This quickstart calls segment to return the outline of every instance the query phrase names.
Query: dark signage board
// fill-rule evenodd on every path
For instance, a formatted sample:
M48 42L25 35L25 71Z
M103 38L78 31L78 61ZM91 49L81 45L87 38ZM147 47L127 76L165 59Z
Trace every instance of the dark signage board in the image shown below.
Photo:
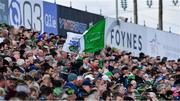
M69 32L73 32L81 34L86 30L88 29L90 24L94 24L100 20L104 18L103 16L91 13L84 11L79 10L72 8L59 5L58 4L57 11L58 21L57 19L58 26L58 30L59 34L65 37L66 37L66 33Z

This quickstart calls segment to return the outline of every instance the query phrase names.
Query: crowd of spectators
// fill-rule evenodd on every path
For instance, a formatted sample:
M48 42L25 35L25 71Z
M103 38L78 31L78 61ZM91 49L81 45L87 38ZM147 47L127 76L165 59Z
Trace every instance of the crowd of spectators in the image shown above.
M28 29L22 26L18 28L4 24L0 24L0 100L74 100L97 101L109 101L114 100L118 101L129 100L148 100L152 101L165 100L180 100L180 59L176 60L170 60L166 57L152 57L140 52L139 56L134 56L129 52L123 51L108 47L94 53L84 53L80 54L76 53L70 53L62 51L62 47L65 40L63 37L50 33L45 32L41 34L39 32Z

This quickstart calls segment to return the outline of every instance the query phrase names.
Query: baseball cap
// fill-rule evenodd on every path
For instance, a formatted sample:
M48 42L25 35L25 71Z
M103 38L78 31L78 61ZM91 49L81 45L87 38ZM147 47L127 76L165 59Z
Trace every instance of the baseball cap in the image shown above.
M85 80L82 85L83 86L91 86L92 85L90 81L89 80Z
M57 87L53 89L53 95L55 96L59 96L63 93L63 89L59 87Z
M113 76L112 72L106 72L105 75L109 77L109 76Z
M77 79L77 75L73 73L70 73L68 76L68 81L72 81Z
M162 80L165 80L165 77L163 76L161 76L157 78L156 81L158 82Z
M111 82L111 80L107 75L103 75L102 78L104 81L108 81Z
M16 63L17 63L18 66L21 66L26 62L22 59L18 59Z
M90 75L86 75L84 78L84 79L88 79L93 80L95 79L92 74L88 74Z
M17 93L18 92L22 92L29 93L30 91L29 87L27 85L23 84L18 84L16 88Z

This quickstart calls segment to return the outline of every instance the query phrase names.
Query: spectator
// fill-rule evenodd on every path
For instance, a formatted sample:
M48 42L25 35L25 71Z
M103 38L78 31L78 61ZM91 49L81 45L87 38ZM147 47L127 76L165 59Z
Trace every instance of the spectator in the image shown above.
M161 58L160 56L155 57L151 57L141 52L138 57L133 56L131 53L108 47L94 53L84 53L80 54L74 53L70 53L62 51L62 47L65 39L52 33L50 34L45 32L41 35L39 32L28 29L22 26L19 28L7 27L0 27L0 100L88 100L115 100L119 101L126 100L151 100L155 101L160 100L179 100L180 96L180 61L170 60L166 57Z

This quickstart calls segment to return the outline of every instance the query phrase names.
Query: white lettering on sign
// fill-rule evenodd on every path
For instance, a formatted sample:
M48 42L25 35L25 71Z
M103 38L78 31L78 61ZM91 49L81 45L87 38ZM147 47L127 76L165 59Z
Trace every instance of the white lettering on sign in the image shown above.
M45 21L45 26L55 28L57 27L56 21L55 17L49 14L45 14L45 19L44 17Z
M43 26L42 28L43 23L43 19L42 12L43 14L42 9L43 11L42 5L42 1L32 0L31 1L25 0L11 0L9 1L10 17L10 24L15 26L18 27L21 25L23 25L28 28L34 29L41 32L42 30L43 32Z

